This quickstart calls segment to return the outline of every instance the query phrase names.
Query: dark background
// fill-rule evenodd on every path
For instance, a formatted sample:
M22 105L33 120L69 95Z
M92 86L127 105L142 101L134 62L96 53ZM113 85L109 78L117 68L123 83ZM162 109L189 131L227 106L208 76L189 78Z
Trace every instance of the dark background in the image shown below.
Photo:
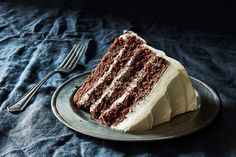
M133 156L236 156L236 78L236 32L235 15L236 11L234 3L187 1L152 1L148 0L142 1L117 1L68 0L60 1L12 1L0 1L0 134L0 156ZM166 52L166 54L180 61L186 68L189 74L203 81L212 87L218 94L222 101L221 113L213 123L203 130L188 136L172 140L149 142L131 143L106 141L86 136L71 130L58 121L51 111L50 104L51 97L56 88L69 78L76 75L80 72L93 69L97 64L115 38L121 34L124 29L133 30L144 38L151 45ZM84 54L76 71L67 76L55 75L41 89L24 112L13 114L7 112L6 107L15 101L60 63L71 48L78 40L89 46L88 51Z
M236 14L235 3L232 1L225 2L221 1L204 1L170 0L165 1L145 0L136 1L134 0L103 0L99 1L87 0L64 0L54 1L40 0L36 1L24 0L11 0L11 2L20 5L36 5L42 8L57 8L63 6L63 10L82 10L90 12L88 13L96 12L96 14L105 15L109 15L114 18L120 18L129 20L135 23L151 23L156 22L161 25L169 26L185 30L200 30L205 32L216 33L224 33L235 34L236 30L236 21L235 23Z

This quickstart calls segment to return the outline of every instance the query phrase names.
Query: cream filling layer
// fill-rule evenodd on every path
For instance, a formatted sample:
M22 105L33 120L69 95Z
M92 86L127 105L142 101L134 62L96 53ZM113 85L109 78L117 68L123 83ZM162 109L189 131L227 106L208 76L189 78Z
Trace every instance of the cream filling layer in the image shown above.
M125 47L121 49L118 54L115 58L114 61L109 68L107 72L105 72L103 76L99 78L97 82L95 82L91 89L87 90L89 91L87 92L82 96L80 100L80 104L84 104L87 100L88 101L89 98L91 93L99 86L97 85L100 85L105 79L116 65L119 59L124 53L126 48Z
M125 92L122 96L112 103L112 104L108 109L103 112L103 114L104 114L110 111L114 108L120 103L124 101L127 96L132 92L135 87L137 87L137 85L140 79L141 81L145 76L145 72L147 68L147 65L150 64L154 63L155 59L156 58L151 58L145 65L143 69L139 71L136 77L134 77L136 78L132 80L129 85L125 90Z
M110 86L107 87L100 98L96 101L95 102L95 103L91 105L90 110L90 112L94 111L95 109L98 105L98 103L99 105L105 96L106 96L110 97L113 93L115 91L115 87L120 84L123 83L118 81L118 80L124 76L126 74L130 67L136 56L132 56L131 59L130 59L122 70L119 71L121 72L117 75L118 76L114 78L111 83Z

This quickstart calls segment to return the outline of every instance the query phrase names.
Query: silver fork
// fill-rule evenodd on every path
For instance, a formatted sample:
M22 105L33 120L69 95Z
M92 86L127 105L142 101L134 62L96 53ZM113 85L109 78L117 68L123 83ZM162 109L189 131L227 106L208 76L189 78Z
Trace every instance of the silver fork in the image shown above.
M81 56L86 49L84 45L80 43L78 44L73 46L72 50L70 52L66 57L62 63L58 67L47 74L38 84L24 95L14 103L6 108L10 112L16 112L21 111L25 108L27 104L34 95L43 84L43 83L47 80L53 75L57 73L70 73L76 66Z

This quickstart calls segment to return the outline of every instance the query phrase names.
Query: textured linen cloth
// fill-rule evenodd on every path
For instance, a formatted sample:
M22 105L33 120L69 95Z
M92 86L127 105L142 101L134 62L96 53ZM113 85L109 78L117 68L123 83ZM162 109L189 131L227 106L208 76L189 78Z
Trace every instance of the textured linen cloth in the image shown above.
M45 1L30 3L19 3L7 2L0 2L0 156L18 157L31 156L114 156L178 156L182 157L189 156L236 156L236 41L235 34L228 33L234 26L223 27L225 32L217 32L219 27L211 29L211 23L206 19L203 24L196 27L189 27L183 23L173 26L165 24L179 22L174 18L162 19L166 16L159 7L160 11L145 9L146 13L141 11L133 12L131 3L127 3L125 9L131 9L127 16L119 6L119 2L102 3L108 7L104 11L98 1L81 1L80 8L70 1L49 2ZM119 36L126 29L130 29L138 33L152 46L165 51L167 55L179 60L186 68L189 74L203 81L212 87L219 95L222 101L222 107L220 115L210 126L198 132L188 136L171 140L147 142L117 142L98 139L75 132L59 122L52 112L50 103L53 92L66 80L84 71L91 70L95 67L107 50L115 37ZM87 45L88 49L81 59L78 68L69 75L55 75L44 84L30 102L28 107L24 111L17 114L13 114L6 111L6 107L14 102L30 89L49 72L58 66L73 46L80 41ZM169 10L170 16L175 15L179 17L184 12ZM199 19L191 19L192 26L199 23ZM147 14L154 15L159 14L153 20L151 16L146 16ZM160 21L166 23L161 26ZM178 29L187 27L192 29ZM87 7L89 3L94 6ZM220 27L225 24L219 23ZM115 7L110 9L109 5Z

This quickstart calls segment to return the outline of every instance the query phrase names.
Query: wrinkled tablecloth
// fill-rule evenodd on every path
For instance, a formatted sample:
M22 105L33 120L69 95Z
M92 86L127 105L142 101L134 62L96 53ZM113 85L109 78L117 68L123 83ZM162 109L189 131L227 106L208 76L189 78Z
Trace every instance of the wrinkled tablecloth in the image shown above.
M0 157L31 156L111 156L178 156L182 157L189 156L236 156L236 41L235 35L228 33L213 33L198 29L179 29L179 26L161 25L162 16L158 16L159 21L152 20L141 13L137 15L138 20L131 18L136 14L130 14L122 16L118 16L122 11L110 14L112 10L109 6L105 14L99 6L94 10L89 10L83 2L80 10L66 1L58 1L55 6L44 1L31 3L16 3L10 2L0 2ZM222 101L222 107L220 115L210 126L198 132L188 136L171 140L147 142L117 142L98 139L75 132L64 125L55 117L51 110L50 103L53 92L66 80L84 71L93 69L97 64L115 38L121 34L126 29L133 30L141 35L151 45L166 52L166 54L180 61L186 68L189 74L206 83L218 93ZM31 101L25 111L15 114L7 112L6 107L14 102L32 87L49 72L59 65L74 44L80 41L89 47L81 59L78 68L72 73L68 75L56 74L44 84ZM148 13L153 14L155 10ZM131 8L131 4L126 4Z

